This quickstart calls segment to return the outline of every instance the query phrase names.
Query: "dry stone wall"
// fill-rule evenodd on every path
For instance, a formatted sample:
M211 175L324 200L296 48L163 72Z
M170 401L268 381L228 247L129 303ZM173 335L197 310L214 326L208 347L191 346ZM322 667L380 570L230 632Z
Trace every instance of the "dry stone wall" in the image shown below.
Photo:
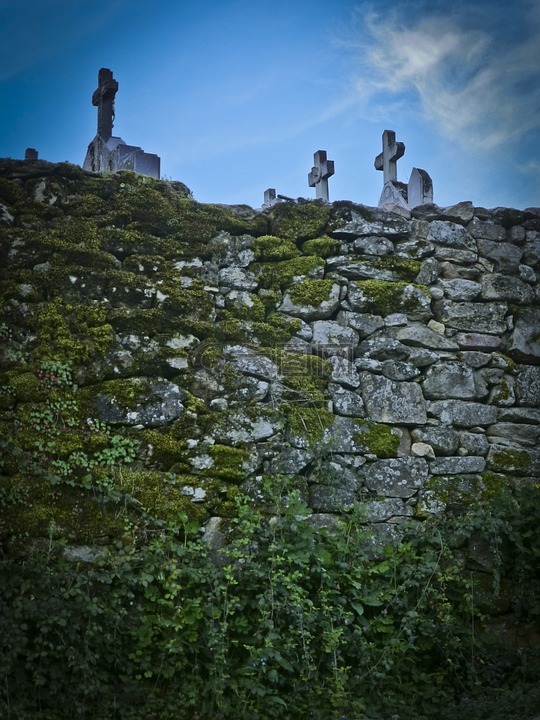
M121 476L142 504L167 518L187 508L210 535L232 511L234 495L239 487L264 504L264 479L288 476L313 510L313 522L328 524L352 503L362 503L366 521L386 531L401 520L474 503L479 497L540 479L540 294L536 280L540 269L540 210L480 209L467 202L443 209L433 205L391 212L350 203L286 202L260 212L248 208L198 205L183 186L125 174L99 178L63 165L33 173L11 164L2 182L0 198L3 264L10 269L4 286L3 325L21 362L16 368L7 361L3 385L13 387L1 422L21 421L34 399L24 382L44 358L70 363L85 413L137 442L137 461Z

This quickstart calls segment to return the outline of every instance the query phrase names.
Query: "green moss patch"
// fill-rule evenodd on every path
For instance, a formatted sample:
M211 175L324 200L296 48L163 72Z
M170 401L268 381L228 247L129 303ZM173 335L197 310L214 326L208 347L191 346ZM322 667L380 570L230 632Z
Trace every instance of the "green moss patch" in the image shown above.
M289 203L280 203L274 206L270 214L270 224L272 233L281 237L290 239L296 242L300 242L321 236L325 231L330 214L330 207L319 201L311 201L303 204Z
M326 258L338 253L340 248L340 242L331 238L327 235L324 236L308 240L302 244L302 252L306 255L315 255L319 257Z
M304 305L312 307L317 307L324 301L329 300L331 290L334 284L334 280L314 279L305 277L302 281L295 284L289 289L288 293L293 303L300 305Z
M264 235L256 238L254 249L256 260L268 261L279 260L287 260L295 257L300 254L298 249L294 243L288 239L270 235Z
M208 446L207 452L214 462L213 466L204 472L210 476L232 482L238 482L244 479L248 473L249 468L248 464L251 456L248 451L241 449L219 444Z
M14 543L23 542L26 537L48 537L52 530L73 542L94 542L117 536L123 531L123 519L117 508L103 506L86 490L74 487L52 485L43 478L18 475L8 478L0 476L0 504L2 508L0 515L0 535L11 538Z
M489 454L489 468L495 472L526 474L530 469L532 462L531 454L525 450L498 449Z
M427 295L430 293L425 286L401 281L396 282L379 280L366 280L364 281L356 281L356 286L361 289L367 300L365 310L372 313L384 316L396 312L412 312L418 309L418 303L414 297L406 298L405 293L406 289L411 285Z
M275 289L288 287L294 282L295 278L316 274L320 274L324 266L324 260L315 256L303 256L292 259L273 263L258 264L251 267L257 274L261 288L270 288Z
M404 281L413 281L420 270L422 263L416 260L403 258L393 255L388 255L376 259L374 262L374 266L381 269L393 271Z
M325 430L331 426L334 420L334 415L324 407L305 407L301 405L285 404L284 409L286 420L286 427L293 436L306 437L310 443L319 443L323 438Z
M357 443L365 447L365 451L374 454L379 458L392 458L397 456L397 452L399 445L399 437L393 433L391 427L383 424L360 420L357 419L356 422L359 428L359 432L354 438Z

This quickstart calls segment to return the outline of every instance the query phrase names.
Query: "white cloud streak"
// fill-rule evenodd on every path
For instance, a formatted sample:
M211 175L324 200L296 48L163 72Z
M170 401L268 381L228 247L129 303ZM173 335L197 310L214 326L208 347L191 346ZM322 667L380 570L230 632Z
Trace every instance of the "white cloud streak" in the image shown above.
M527 38L516 38L512 32L505 41L496 39L483 30L468 28L465 19L458 24L454 19L448 19L435 12L430 16L414 19L395 14L383 17L375 12L364 14L364 40L358 45L361 52L362 77L357 79L356 90L367 111L372 112L383 99L385 104L398 102L412 91L422 112L449 138L468 146L472 145L489 151L520 138L533 129L540 128L540 12L530 12Z

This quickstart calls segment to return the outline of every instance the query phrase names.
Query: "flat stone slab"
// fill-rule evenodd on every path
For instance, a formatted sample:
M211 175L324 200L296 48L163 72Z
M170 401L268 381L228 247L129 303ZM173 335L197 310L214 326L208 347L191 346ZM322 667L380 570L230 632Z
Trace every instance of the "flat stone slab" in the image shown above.
M464 302L455 303L444 299L440 304L440 321L454 329L476 333L503 334L507 328L505 317L508 311L507 303L497 302L480 303Z
M114 394L106 392L107 383L103 383L104 391L97 395L97 406L100 417L103 421L113 424L140 425L148 427L158 427L173 421L182 415L185 409L182 401L186 399L187 395L180 387L170 381L160 378L135 378L126 382L126 388L129 383L134 391L134 399L125 402Z
M360 389L368 417L376 422L405 425L422 425L426 423L427 419L425 402L420 386L413 382L396 382L384 377L374 375L363 371L360 375L361 384Z
M360 339L364 339L383 327L385 324L382 316L365 313L358 313L347 311L340 311L337 318L338 323L353 328L358 334Z
M358 373L354 365L350 361L343 357L333 356L327 360L332 367L331 376L332 382L337 383L349 388L355 389L360 385L360 381Z
M540 426L522 423L499 422L487 428L487 434L488 438L493 438L493 442L506 442L513 444L537 447L540 443Z
M329 389L332 398L334 413L338 415L353 417L365 417L365 409L363 401L361 397L358 393L346 388L341 385L333 383L329 383Z
M424 396L428 399L440 399L444 398L467 399L474 399L477 394L473 369L464 363L454 362L441 362L428 368L422 385Z
M528 366L518 376L516 384L516 391L519 405L537 409L540 408L540 366Z
M455 399L453 400L441 400L427 403L428 414L437 417L443 424L453 425L463 427L471 427L487 425L491 425L497 421L497 409L496 407L474 402L470 402Z
M455 342L432 330L420 323L413 323L401 328L388 328L387 334L405 344L419 347L423 347L436 350L458 350L459 346Z
M481 473L485 470L486 464L485 458L480 456L459 456L455 457L447 457L437 458L429 463L429 470L432 475L447 475L468 474Z
M501 339L495 335L486 334L474 332L468 333L458 333L455 337L458 347L468 350L488 351L497 349L501 344Z
M358 334L352 328L344 327L335 321L323 320L317 320L312 323L313 336L312 337L312 345L318 350L327 347L331 348L332 346L353 349L357 347L359 340Z
M413 439L419 442L426 443L434 449L437 455L445 455L443 456L453 455L458 449L460 442L458 433L452 427L435 427L427 426L423 428L413 430L411 434Z
M426 240L430 242L454 248L466 250L476 251L476 244L474 240L463 226L447 221L436 220L432 222Z
M229 345L224 348L224 353L229 359L232 365L240 372L265 380L278 380L281 376L277 366L274 362L264 355L258 354L251 349L240 345Z
M503 300L513 302L520 304L528 304L533 302L535 295L533 290L530 285L515 277L499 274L488 274L481 277L481 297L485 300Z
M218 441L235 446L257 442L267 439L275 435L281 428L281 423L269 414L261 413L255 413L251 415L239 411L229 413L226 422L221 426L217 426L215 430L215 436Z
M316 304L312 304L296 302L291 298L290 294L286 293L280 306L279 311L292 316L301 318L306 321L328 318L339 308L341 288L339 284L334 283L331 287L327 297Z
M478 297L482 290L482 286L480 283L470 280L459 278L441 281L442 287L446 296L453 301L471 301ZM495 300L499 298L491 298Z
M367 469L365 477L365 484L368 489L375 494L389 497L410 498L424 485L428 478L428 465L425 459L409 457L383 460L372 463Z
M369 523L377 523L384 522L393 518L406 517L411 517L413 514L413 509L407 505L402 499L396 498L389 498L382 500L363 501L361 504L361 511L364 515L365 521Z
M523 308L519 312L512 337L512 342L509 350L513 356L522 362L531 362L536 363L540 361L540 308Z

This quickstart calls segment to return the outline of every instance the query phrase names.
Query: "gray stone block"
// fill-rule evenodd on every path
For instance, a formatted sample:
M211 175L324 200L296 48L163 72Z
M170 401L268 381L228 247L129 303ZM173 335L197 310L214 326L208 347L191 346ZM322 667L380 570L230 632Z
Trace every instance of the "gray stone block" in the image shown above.
M481 473L485 470L486 464L485 458L480 456L465 456L461 457L449 457L437 458L429 463L429 470L432 475L451 475Z
M470 427L490 425L497 421L497 408L479 403L453 399L455 400L441 400L428 403L427 408L429 414L436 417L443 423L460 427Z
M461 399L472 399L476 397L476 389L473 371L469 366L463 363L455 362L441 362L429 367L426 373L422 386L424 396L428 399L452 398Z
M365 485L375 495L391 497L408 498L413 496L424 484L428 478L428 464L424 458L407 457L376 461L367 468L365 478Z
M372 375L364 371L360 376L361 382L360 389L368 417L376 422L405 425L422 425L426 423L427 418L424 398L420 386L413 382L395 382L383 377Z

